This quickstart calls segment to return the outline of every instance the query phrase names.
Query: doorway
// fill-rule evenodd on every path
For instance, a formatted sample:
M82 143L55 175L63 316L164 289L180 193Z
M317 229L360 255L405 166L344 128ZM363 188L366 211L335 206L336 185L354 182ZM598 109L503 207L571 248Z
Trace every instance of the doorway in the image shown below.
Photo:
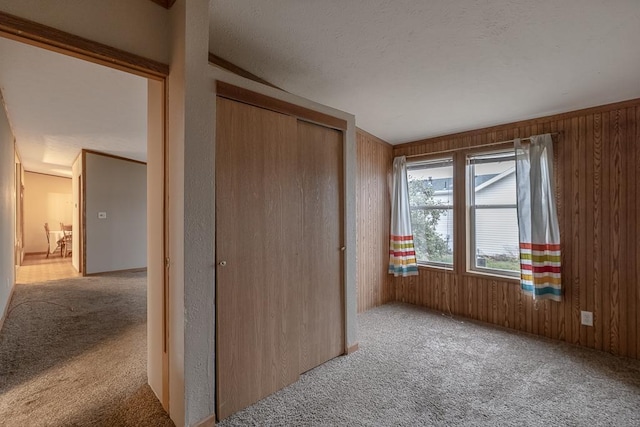
M75 47L76 37L66 34L66 45L71 50L61 49L56 41L47 39L51 34L60 36L60 32L30 34L18 23L15 31L3 26L6 33L0 31L0 38L32 48L36 47L47 53L78 59L85 63L134 76L142 81L147 95L143 100L146 110L146 116L143 124L146 129L146 147L149 160L147 176L147 266L147 330L148 350L147 361L148 381L161 401L165 409L169 409L168 380L167 325L168 285L166 281L164 263L167 242L165 201L168 196L165 183L165 150L166 106L165 79L168 73L168 67L159 67L154 64L147 66L144 60L134 63L129 61L137 58L128 54L118 57L118 51L114 49L107 49L103 46L100 54L94 54L91 48L91 42L80 40ZM84 242L86 236L85 223L82 218L85 199L80 191L76 200L79 216L74 223L74 232L79 238L74 240ZM61 142L57 137L56 133L52 131L45 143L49 155L55 157L56 153L54 147ZM79 244L77 251L74 243L74 252L84 262L84 245ZM16 249L14 257L15 264L21 263L22 254ZM16 206L22 193L16 192ZM106 144L105 150L114 149L113 145ZM79 262L76 270L83 270ZM36 27L33 31L43 31ZM73 186L74 190L83 187ZM156 244L159 235L160 244ZM80 133L77 138L84 138ZM15 206L16 212L21 207Z

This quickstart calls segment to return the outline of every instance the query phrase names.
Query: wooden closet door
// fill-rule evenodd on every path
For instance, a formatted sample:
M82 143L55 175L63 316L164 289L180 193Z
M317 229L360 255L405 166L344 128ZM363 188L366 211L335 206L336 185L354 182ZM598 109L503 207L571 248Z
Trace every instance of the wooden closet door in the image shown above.
M299 376L299 342L300 300L299 296L301 215L301 191L298 172L296 118L218 97L217 102L216 167L216 247L217 279L216 311L217 415L222 419L296 381Z
M343 134L339 131L302 121L298 121L298 136L300 169L303 193L303 235L301 297L302 311L300 351L300 373L304 372L344 353L344 302L343 279L343 156Z

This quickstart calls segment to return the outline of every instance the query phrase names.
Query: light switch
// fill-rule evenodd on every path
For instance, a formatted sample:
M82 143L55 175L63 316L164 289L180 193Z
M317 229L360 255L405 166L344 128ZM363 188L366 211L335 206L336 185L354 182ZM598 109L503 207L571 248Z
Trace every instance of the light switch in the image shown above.
M98 219L106 219L107 217L107 213L105 212L98 212Z

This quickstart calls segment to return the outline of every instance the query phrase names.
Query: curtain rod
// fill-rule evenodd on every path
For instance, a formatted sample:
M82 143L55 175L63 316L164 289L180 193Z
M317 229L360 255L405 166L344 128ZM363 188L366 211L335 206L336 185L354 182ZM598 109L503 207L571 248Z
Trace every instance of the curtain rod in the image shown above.
M404 156L408 159L409 158L421 157L458 151L492 146L505 144L515 142L515 138L510 140L506 140L468 147L460 147L432 152L418 154L408 155ZM550 133L551 136L562 135L563 131L556 132ZM519 138L522 140L530 140L532 137Z

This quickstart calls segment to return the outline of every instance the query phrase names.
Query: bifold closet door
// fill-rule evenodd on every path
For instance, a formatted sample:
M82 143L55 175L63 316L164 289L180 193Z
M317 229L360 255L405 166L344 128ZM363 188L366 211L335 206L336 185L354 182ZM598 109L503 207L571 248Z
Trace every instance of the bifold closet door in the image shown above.
M296 118L218 97L216 129L216 277L217 417L222 419L294 382L299 378L300 305L299 284L300 277L301 191L299 174Z
M303 275L300 283L302 312L300 342L300 373L305 372L331 359L344 353L344 309L343 270L343 134L339 131L303 121L298 121L298 147L303 199L302 269Z

